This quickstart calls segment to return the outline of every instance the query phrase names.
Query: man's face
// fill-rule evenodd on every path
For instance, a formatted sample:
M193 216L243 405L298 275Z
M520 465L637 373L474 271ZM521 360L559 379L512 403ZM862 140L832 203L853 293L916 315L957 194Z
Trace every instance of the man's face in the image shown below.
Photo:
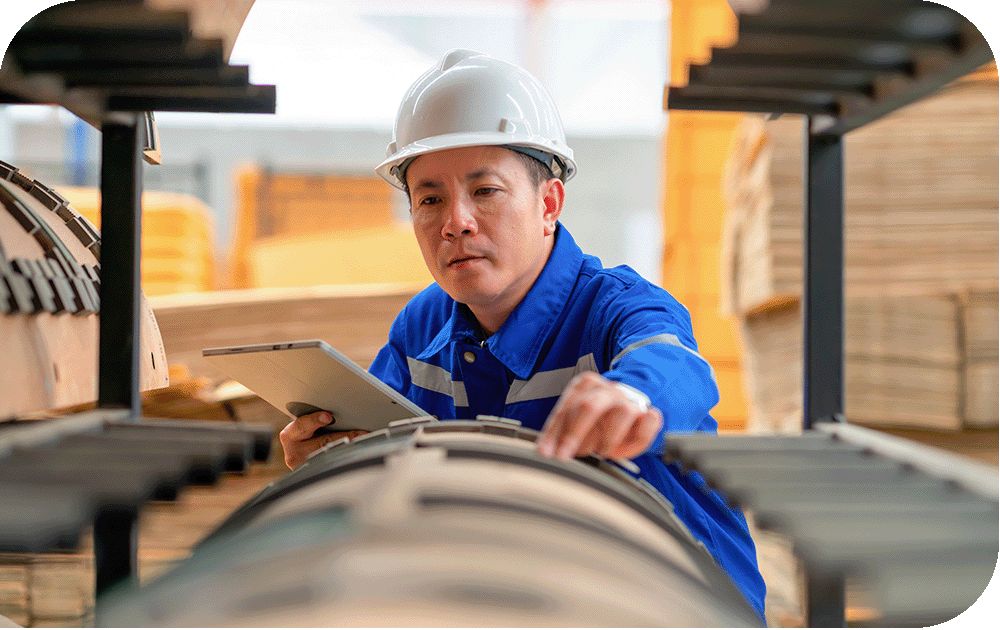
M447 150L423 155L414 160L406 171L414 230L426 264L437 283L456 301L469 305L474 310L511 310L525 295L544 266L551 248L555 225L562 207L563 184L555 178L536 186L518 155L505 148L483 146Z

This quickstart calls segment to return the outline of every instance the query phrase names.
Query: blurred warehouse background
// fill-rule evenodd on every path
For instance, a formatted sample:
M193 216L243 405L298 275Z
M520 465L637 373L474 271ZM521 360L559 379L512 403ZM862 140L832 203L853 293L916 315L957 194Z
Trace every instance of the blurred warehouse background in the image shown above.
M658 0L549 2L318 2L306 0L267 0L255 3L233 51L231 62L251 65L253 82L280 84L277 115L162 114L158 118L166 164L146 169L146 189L187 193L205 203L215 231L210 243L220 263L218 286L261 284L252 279L227 275L225 261L247 254L228 249L248 230L248 199L273 193L280 196L259 212L282 212L289 192L284 182L302 183L292 202L311 194L319 201L332 196L334 206L304 206L295 212L312 215L326 207L331 217L351 213L356 198L367 205L353 214L378 213L379 220L406 219L406 201L377 182L371 168L383 159L397 105L411 80L449 49L467 46L523 65L542 78L555 97L581 165L581 177L573 183L571 209L565 220L585 246L611 264L629 264L654 279L660 278L660 230L660 185L664 115L659 100L665 75L668 7ZM43 179L65 184L97 186L99 133L62 111L14 107L3 113L8 156ZM351 275L300 274L258 270L264 284L274 286L356 281ZM337 229L336 218L294 216L296 236ZM364 260L354 264L362 280L397 279L386 269L382 278L366 276ZM336 274L336 265L326 265L326 272ZM261 236L290 236L265 231ZM313 260L325 263L321 252Z
M525 66L551 88L581 170L569 187L565 221L584 250L599 256L607 266L626 264L663 286L689 308L702 353L713 365L723 397L713 414L726 432L801 431L802 120L727 114L663 111L664 84L681 82L688 63L705 60L710 46L732 41L737 23L725 0L444 0L427 2L256 0L232 52L231 63L250 65L252 82L278 85L277 115L158 114L163 165L144 165L143 288L157 317L170 365L171 387L145 393L148 416L261 420L280 426L284 417L201 362L202 347L283 339L322 337L363 365L370 363L401 304L430 281L408 222L406 199L373 175L391 134L395 109L409 82L450 48L473 48ZM998 81L994 63L846 138L846 398L848 420L951 450L998 465ZM99 133L58 107L0 106L0 157L62 193L79 212L99 225ZM0 558L0 613L27 625L86 624L92 603L86 559L64 557ZM280 457L267 471L230 486L223 494L195 491L183 512L156 511L144 522L143 571L149 576L185 556L192 542L261 485L283 472ZM797 568L786 544L761 533L758 549L769 587L768 614L772 625L800 625L803 618Z

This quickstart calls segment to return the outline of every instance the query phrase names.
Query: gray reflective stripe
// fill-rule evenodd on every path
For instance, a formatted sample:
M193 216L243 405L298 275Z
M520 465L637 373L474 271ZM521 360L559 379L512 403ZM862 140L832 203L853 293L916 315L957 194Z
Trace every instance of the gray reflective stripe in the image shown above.
M411 381L413 385L452 397L456 407L468 407L468 400L464 383L460 381L453 381L449 372L443 368L408 357L407 358Z
M646 338L632 343L626 347L613 358L611 362L611 368L614 369L615 364L627 354L637 349L651 344L658 343L675 346L683 349L705 363L708 367L714 381L715 378L714 369L708 361L698 353L683 344L677 336L673 334L665 333Z
M580 358L575 366L536 373L527 380L515 380L510 387L505 404L509 404L559 396L573 377L585 371L597 371L596 361L592 353Z

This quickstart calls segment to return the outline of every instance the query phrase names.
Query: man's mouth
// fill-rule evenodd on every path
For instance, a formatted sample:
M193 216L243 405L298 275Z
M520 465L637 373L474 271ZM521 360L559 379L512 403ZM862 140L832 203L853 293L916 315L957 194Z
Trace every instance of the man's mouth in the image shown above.
M483 259L483 256L463 256L454 258L449 261L447 265L448 267L452 267L464 263L476 260Z

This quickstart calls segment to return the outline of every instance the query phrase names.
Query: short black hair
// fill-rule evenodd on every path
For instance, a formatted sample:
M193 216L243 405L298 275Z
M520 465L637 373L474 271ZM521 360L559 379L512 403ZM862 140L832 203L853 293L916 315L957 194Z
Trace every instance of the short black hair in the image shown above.
M521 161L528 173L529 178L533 185L536 187L554 177L555 177L550 168L540 161L523 153L501 146L510 151ZM410 192L406 177L406 170L404 170L402 179L403 189L408 197Z
M527 170L532 184L536 187L554 177L553 173L549 167L540 161L523 153L509 149L519 158Z

